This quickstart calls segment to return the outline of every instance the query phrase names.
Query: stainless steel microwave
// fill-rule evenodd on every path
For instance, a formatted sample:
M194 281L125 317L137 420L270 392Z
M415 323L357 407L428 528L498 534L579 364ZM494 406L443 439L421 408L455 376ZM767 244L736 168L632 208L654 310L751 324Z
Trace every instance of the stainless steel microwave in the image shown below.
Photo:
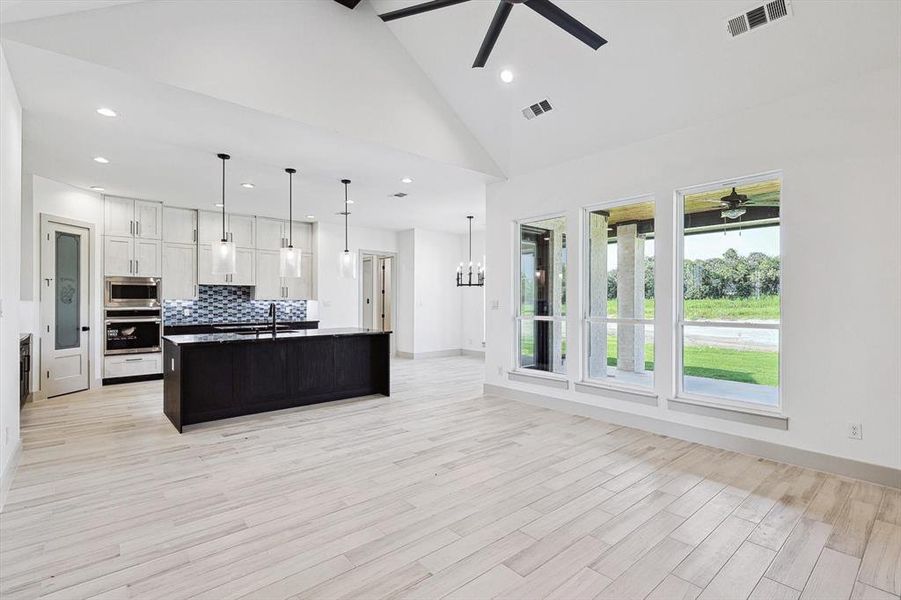
M161 300L161 278L147 277L105 277L105 307L110 308L144 307L151 308L160 306Z

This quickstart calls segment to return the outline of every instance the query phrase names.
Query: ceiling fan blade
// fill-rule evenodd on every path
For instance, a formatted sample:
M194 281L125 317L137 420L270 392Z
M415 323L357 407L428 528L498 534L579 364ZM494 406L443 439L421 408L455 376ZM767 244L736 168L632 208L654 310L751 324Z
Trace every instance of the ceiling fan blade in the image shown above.
M418 4L379 15L382 20L386 22L435 10L469 1L467 0L433 0Z
M362 0L334 0L337 2L350 9L354 9L360 2Z
M595 50L604 45L607 41L570 15L552 3L548 0L526 0L525 5L552 22L578 39Z
M501 0L480 47L474 62L471 68L480 68L484 67L506 21L512 9L513 5L503 0Z

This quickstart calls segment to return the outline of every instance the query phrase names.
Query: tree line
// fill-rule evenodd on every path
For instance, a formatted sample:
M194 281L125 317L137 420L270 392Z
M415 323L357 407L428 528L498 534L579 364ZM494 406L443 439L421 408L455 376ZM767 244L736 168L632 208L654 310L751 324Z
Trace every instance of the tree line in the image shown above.
M689 299L718 298L749 298L778 294L780 282L780 257L754 251L747 256L741 256L733 249L728 249L721 257L683 261L684 298ZM654 257L647 257L645 261L645 298L654 298ZM608 271L607 292L608 300L617 298L616 269Z

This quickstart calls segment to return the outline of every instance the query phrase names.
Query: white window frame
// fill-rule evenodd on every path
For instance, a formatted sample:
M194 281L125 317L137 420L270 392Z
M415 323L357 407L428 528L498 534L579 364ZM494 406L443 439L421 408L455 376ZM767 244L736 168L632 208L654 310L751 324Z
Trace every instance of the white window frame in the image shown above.
M654 370L651 374L651 384L646 386L616 381L612 382L590 377L589 365L590 327L592 323L598 324L649 325L655 328L658 266L657 255L657 208L654 194L642 194L629 197L590 205L582 208L580 234L582 242L580 247L582 268L580 279L582 283L580 292L581 312L581 382L615 390L633 391L655 395L657 363L657 342L655 336L654 349ZM609 317L606 313L602 316L590 316L590 213L600 210L605 210L640 203L654 203L655 252L654 271L654 290L655 304L654 319Z
M521 226L551 219L562 218L566 220L568 229L568 215L564 212L555 212L516 220L514 230L513 256L514 268L514 315L513 358L514 372L520 374L564 381L568 381L566 373L557 373L527 368L522 366L520 349L521 339L521 326L524 321L538 321L561 322L565 330L569 306L567 306L567 314L550 316L522 316L522 291L520 287L522 278L521 241ZM569 254L571 250L570 240L567 240L567 269L569 265ZM568 276L565 286L569 287ZM567 330L567 339L569 334Z
M757 414L782 416L786 413L782 391L783 376L782 325L784 279L782 209L782 201L784 188L782 171L771 171L763 173L681 188L674 192L675 207L674 220L674 292L675 296L674 349L674 398L692 404L724 408ZM686 321L684 315L684 197L713 189L742 186L775 179L780 181L779 251L780 261L780 291L779 295L780 313L779 323L774 325L758 323L739 323L728 321ZM688 392L684 390L683 360L684 350L684 330L685 326L694 327L753 329L766 329L778 331L778 368L777 405L773 407L753 402Z

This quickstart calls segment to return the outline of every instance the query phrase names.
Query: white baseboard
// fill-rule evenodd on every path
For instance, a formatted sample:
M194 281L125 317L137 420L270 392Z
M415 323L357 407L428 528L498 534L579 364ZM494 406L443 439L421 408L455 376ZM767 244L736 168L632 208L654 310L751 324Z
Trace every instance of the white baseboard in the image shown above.
M485 357L485 350L466 349L462 349L461 354L465 356L469 356L481 358Z
M901 489L901 470L779 444L701 428L694 426L548 396L492 384L484 384L484 393L522 402L540 407L592 418L619 425L631 427L688 441L760 457Z
M14 477L22 454L22 443L20 438L15 443L11 457L4 471L0 475L0 513L5 505L6 499Z
M471 350L455 349L449 349L445 350L412 353L408 352L397 351L396 356L400 358L413 359L423 359L467 355L484 357L484 352L480 352Z

